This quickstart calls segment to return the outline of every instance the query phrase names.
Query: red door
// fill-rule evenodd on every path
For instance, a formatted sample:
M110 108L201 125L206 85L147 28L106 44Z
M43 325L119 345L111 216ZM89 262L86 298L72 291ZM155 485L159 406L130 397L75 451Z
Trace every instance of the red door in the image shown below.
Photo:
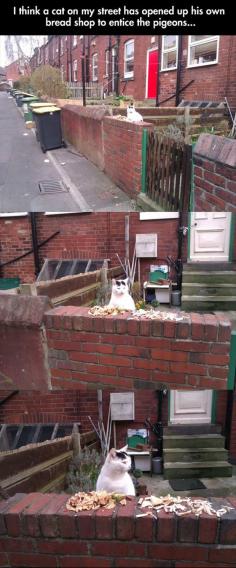
M148 75L147 80L147 98L156 98L157 90L157 84L158 62L158 51L157 49L148 52L148 67L147 71Z

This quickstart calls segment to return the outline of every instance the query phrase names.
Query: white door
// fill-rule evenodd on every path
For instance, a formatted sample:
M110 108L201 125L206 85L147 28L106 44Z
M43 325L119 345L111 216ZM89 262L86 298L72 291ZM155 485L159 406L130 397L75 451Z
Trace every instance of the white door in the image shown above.
M170 424L202 424L211 423L212 403L212 390L186 391L179 391L170 391Z
M231 222L231 213L225 212L197 212L191 214L190 243L190 260L195 261L229 261L230 230Z

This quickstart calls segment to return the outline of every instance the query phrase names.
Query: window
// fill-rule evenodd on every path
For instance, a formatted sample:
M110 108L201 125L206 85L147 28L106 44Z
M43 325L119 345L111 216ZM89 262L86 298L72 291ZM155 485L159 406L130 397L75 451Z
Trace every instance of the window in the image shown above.
M92 79L93 81L97 81L98 79L98 55L96 52L92 57Z
M218 63L219 36L195 35L189 36L188 57L188 67L193 67Z
M105 53L105 76L107 77L109 73L109 50L106 50Z
M124 48L124 77L127 78L132 78L134 75L134 40L130 40L125 43Z
M166 35L162 36L162 49L161 66L161 70L164 71L173 70L177 68L178 46L178 36L175 35L165 36Z
M73 81L76 82L77 82L78 78L77 65L77 60L74 60L73 63Z
M60 45L61 55L63 55L64 51L64 39L62 36L60 39Z
M76 47L77 45L77 35L73 35L73 47Z

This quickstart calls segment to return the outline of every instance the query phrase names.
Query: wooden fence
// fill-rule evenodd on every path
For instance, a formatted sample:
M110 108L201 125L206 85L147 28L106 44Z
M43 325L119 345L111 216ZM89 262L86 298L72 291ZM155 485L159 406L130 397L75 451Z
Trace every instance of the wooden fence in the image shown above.
M182 142L178 142L169 137L163 137L155 131L147 131L146 154L146 169L145 184L143 189L149 198L153 201L164 211L188 211L190 203L191 187L192 157L192 146Z
M90 83L85 83L85 90L86 98L95 99L103 99L103 85L98 83L88 82ZM82 82L68 82L67 84L71 97L72 98L76 99L83 98L83 87Z

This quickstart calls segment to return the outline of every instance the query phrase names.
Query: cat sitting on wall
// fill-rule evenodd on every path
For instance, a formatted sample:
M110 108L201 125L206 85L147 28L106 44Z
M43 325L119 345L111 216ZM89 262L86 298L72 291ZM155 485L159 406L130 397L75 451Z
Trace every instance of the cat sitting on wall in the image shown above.
M112 279L112 291L110 301L108 305L110 307L119 308L124 310L131 311L135 310L135 305L134 301L129 292L129 287L128 285L129 279L127 278L123 280L118 280Z
M128 106L127 109L127 118L129 121L136 122L143 122L143 118L141 114L136 111L134 106Z
M128 472L131 468L131 459L126 452L120 451L115 450L117 449L112 448L108 454L100 472L97 482L96 487L96 491L106 491L109 493L115 493L135 496L135 488L132 480Z

